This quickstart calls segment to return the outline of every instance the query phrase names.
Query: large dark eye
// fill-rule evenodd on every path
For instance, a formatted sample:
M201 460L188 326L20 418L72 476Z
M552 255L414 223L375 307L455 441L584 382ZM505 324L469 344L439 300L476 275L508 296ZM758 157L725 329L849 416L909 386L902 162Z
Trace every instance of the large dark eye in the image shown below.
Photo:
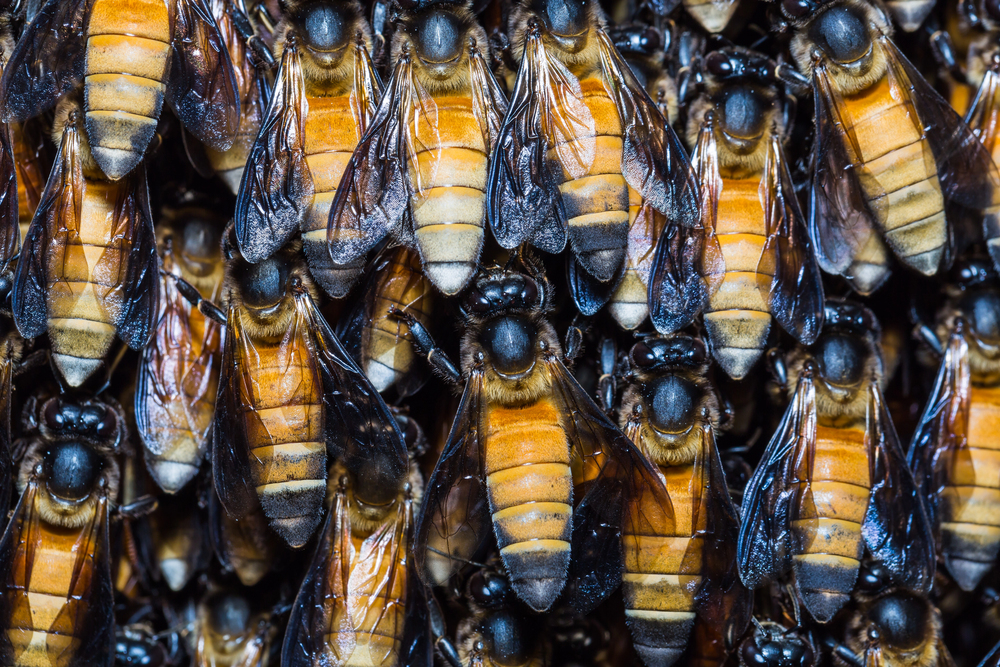
M655 381L649 389L647 398L649 405L649 418L655 428L663 433L681 433L686 431L692 426L694 418L697 389L691 382L679 377L671 375Z
M822 377L828 382L843 386L856 385L862 378L868 349L856 336L837 333L830 333L822 336L815 346L815 356Z
M720 52L713 52L706 57L706 67L711 74L718 77L724 77L730 75L733 70L732 64L728 56Z
M144 667L166 665L168 664L168 656L164 648L152 640L134 639L118 634L115 643L115 665L132 665Z
M336 10L333 5L325 4L317 4L309 9L305 16L303 24L305 34L304 38L308 46L318 51L332 51L343 45L347 38L344 19Z
M52 399L45 405L43 416L46 425L51 429L56 430L60 430L72 427L75 423L79 413L79 406L72 404L64 403L58 399Z
M243 634L247 629L251 613L250 605L243 596L231 594L221 594L211 602L209 612L211 625L219 634L231 636Z
M921 644L929 625L928 602L908 593L898 592L878 599L869 610L867 616L880 629L882 639L895 649L913 649Z
M508 578L496 572L481 569L470 578L468 587L470 595L477 605L486 608L497 608L510 598L511 588Z
M524 286L521 292L520 299L526 308L537 304L539 294L538 293L538 287L534 280L528 279L524 281Z
M57 496L66 500L77 501L89 495L93 488L101 469L100 457L89 447L81 443L69 443L54 446L45 457L48 489Z
M630 352L630 356L632 364L641 368L648 368L652 366L656 363L657 359L652 349L645 342L639 342L634 345Z
M793 18L801 18L807 15L813 10L813 6L811 0L782 0L782 8L785 14Z
M522 317L502 317L491 321L483 329L481 341L487 352L495 369L501 373L508 375L514 375L527 371L532 367L535 357L535 340L538 332L532 323Z
M463 298L463 306L466 311L478 314L483 314L489 311L491 304L490 300L481 292L477 290L472 290Z
M418 53L423 60L435 63L444 63L458 58L461 54L463 46L463 31L461 25L454 14L450 12L435 10L422 16L417 25L418 37L416 41Z
M835 61L841 63L849 63L857 60L867 53L871 45L871 37L866 23L851 10L843 6L838 6L825 11L815 22L810 29L810 34L820 47Z
M277 304L286 293L286 285L289 274L289 267L287 263L273 256L257 264L248 264L244 266L240 282L242 287L244 300L247 305L256 308L265 308Z
M971 292L963 301L961 308L973 333L979 338L988 342L995 342L1000 341L1000 293L992 290L986 291Z
M883 590L891 584L891 576L886 568L880 564L876 563L872 563L866 565L860 569L857 581L857 589L873 594Z
M761 134L765 120L764 108L765 102L755 90L749 87L740 86L729 89L723 93L723 98L720 105L721 115L720 121L724 130L729 134L741 138L753 138Z

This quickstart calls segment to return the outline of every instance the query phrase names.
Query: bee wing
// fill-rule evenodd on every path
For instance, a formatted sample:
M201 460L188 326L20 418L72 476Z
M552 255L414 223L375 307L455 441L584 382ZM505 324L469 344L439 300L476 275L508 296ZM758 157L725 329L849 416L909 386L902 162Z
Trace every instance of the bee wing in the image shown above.
M306 291L296 296L296 307L312 334L316 350L316 361L323 378L327 448L331 458L343 461L345 466L354 475L356 485L368 488L400 488L407 473L407 454L404 442L396 421L380 394L376 391L367 377L349 356Z
M229 53L212 13L204 0L175 0L174 30L167 96L167 101L183 124L201 141L218 150L227 150L232 144L241 119L239 90Z
M258 262L273 254L298 232L300 224L312 203L314 192L313 180L305 156L305 117L308 109L298 47L293 43L285 46L272 94L255 141L249 153L238 192L234 220L235 230L241 253L249 262Z
M77 233L82 205L84 182L79 155L79 136L76 127L67 126L62 137L59 155L55 161L25 238L23 249L15 273L12 294L12 312L19 332L26 338L33 338L47 332L47 298L50 263L63 261L68 237Z
M822 327L824 308L824 295L821 275L806 228L778 136L772 133L760 187L760 199L764 211L767 237L757 268L758 279L765 278L759 285L762 296L769 305L771 312L784 329L795 336L802 344L809 345L815 341ZM770 273L771 281L765 281Z
M126 253L124 271L119 273L120 279L106 296L104 302L115 323L117 336L133 350L141 350L150 339L159 310L160 285L159 262L156 250L156 239L148 197L148 190L144 166L130 173L119 192L114 211L115 225L111 243L119 244ZM117 262L112 253L105 253L97 265L98 273L103 263L107 262L109 274Z
M803 502L809 502L811 466L815 454L816 432L815 390L812 377L804 371L799 380L796 390L777 430L770 440L758 465L745 490L737 546L737 561L740 577L747 588L752 590L758 587L766 580L775 580L790 568L790 556L787 551L791 537L791 524Z
M712 428L705 426L703 430L702 446L695 459L694 466L695 515L692 520L698 536L702 537L702 583L696 595L696 603L700 620L712 632L721 636L727 648L732 648L749 625L752 606L752 592L745 587L740 579L737 566L737 546L740 523L738 514L728 490L728 486Z
M389 233L397 230L409 210L411 191L409 170L416 162L410 142L410 124L421 111L421 97L417 91L409 55L404 55L397 62L371 123L365 131L346 168L330 211L327 236L331 257L336 264L346 264L365 254ZM432 132L436 130L436 113L434 119L424 123Z
M26 645L30 639L31 629L16 628L12 620L21 615L30 613L27 585L30 579L33 556L38 553L41 540L39 524L39 513L35 505L38 489L38 481L32 476L25 487L0 540L0 571L3 575L0 590L0 620L8 631L0 634L0 660L5 664L14 664L14 651L12 637L17 637L19 645ZM23 548L23 555L18 556Z
M492 535L492 528L483 478L482 454L480 438L481 424L481 412L485 407L482 371L473 370L466 385L449 437L438 462L426 486L417 523L414 544L414 554L417 570L428 585L443 584L464 565L464 561L471 559Z
M622 124L623 151L622 172L627 182L658 210L683 224L690 226L697 223L699 212L698 184L690 162L676 135L605 32L599 29L597 36L604 78L615 101Z
M5 124L0 127L0 273L6 273L11 263L19 254L21 241L18 223L19 217L19 210L17 176L17 168L14 155L12 133L10 127Z
M582 612L591 610L620 584L625 562L622 540L647 535L671 535L674 523L673 509L665 488L658 474L638 449L587 394L559 360L552 358L545 361L563 417L563 423L574 457L574 484L585 493L574 509L571 545L572 560L568 580L575 583L569 601ZM637 547L627 550L635 554Z
M13 472L12 467L12 455L11 410L13 366L14 362L11 356L10 345L9 341L6 345L4 357L0 362L0 474L3 478L0 482L0 507L10 508L11 485Z
M487 183L487 215L493 234L502 247L512 249L528 241L545 252L558 253L566 246L567 222L559 202L558 187L563 170L575 179L588 171L593 161L596 143L593 117L583 98L579 82L560 61L548 55L538 32L528 34L514 90L496 142Z
M873 557L888 568L896 581L914 591L928 593L933 583L935 567L935 546L920 490L907 464L879 387L873 382L869 390L868 422L865 435L872 486L868 504L862 526L862 534Z
M853 259L866 244L886 215L887 198L873 177L865 169L858 156L860 151L849 127L843 120L841 114L842 99L831 86L824 64L814 69L813 84L816 134L813 150L813 179L810 194L809 229L820 266L827 272L839 275L846 271ZM878 193L869 205L862 188L862 181L868 192Z
M912 438L907 458L916 483L924 499L926 512L931 525L936 531L938 526L937 504L946 485L949 471L955 459L967 446L971 384L968 356L968 345L962 332L953 331L937 374L934 386L928 398Z
M715 137L710 125L701 129L692 162L701 186L700 212L694 219L667 217L666 226L657 243L651 271L648 299L651 320L660 333L671 333L689 324L702 309L720 283L725 271L725 264L715 232L718 203L722 190L722 180L718 170L718 158Z
M11 54L0 81L0 108L4 122L25 120L49 109L63 96L78 86L84 77L85 25L90 15L91 0L47 0L26 28Z
M491 154L499 139L502 125L508 110L508 103L504 93L478 48L474 44L470 49L470 71L473 107L474 114L480 125L487 153Z
M231 305L228 315L211 443L212 465L215 487L220 501L229 516L239 520L260 505L252 479L249 461L250 453L245 420L257 418L252 409L243 410L243 394L250 391L244 369L248 359L253 359L255 355L252 339L244 332L240 311Z
M433 595L422 582L412 559L408 563L406 617L402 644L403 650L399 664L409 667L433 667L435 663L435 656L430 612L428 598Z
M606 282L600 282L581 266L575 256L571 255L567 257L567 269L569 289L574 302L579 312L583 315L589 317L594 315L610 301L619 285L625 273L626 263L621 263L612 278Z

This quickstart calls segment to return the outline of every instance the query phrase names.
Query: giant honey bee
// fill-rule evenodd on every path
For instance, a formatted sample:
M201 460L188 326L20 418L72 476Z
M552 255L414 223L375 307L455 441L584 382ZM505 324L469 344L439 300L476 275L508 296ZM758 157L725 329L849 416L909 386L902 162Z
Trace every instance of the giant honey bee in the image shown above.
M488 45L485 33L466 2L432 4L401 13L390 49L396 65L377 113L351 160L330 215L329 249L335 263L354 262L388 234L419 250L423 270L433 284L444 293L452 296L462 290L477 270L484 234L488 159L497 144L501 121L507 109L505 98L483 54Z
M786 131L781 105L781 91L773 62L751 51L730 47L713 52L705 58L704 89L689 109L687 131L689 144L696 146L692 159L701 184L706 218L702 224L718 243L721 259L703 279L710 285L704 320L714 357L729 376L739 379L745 376L763 353L773 319L805 345L813 343L822 325L823 305L822 281L781 145Z
M621 558L618 544L622 523L630 520L640 532L669 505L663 486L643 457L586 393L562 364L563 350L552 326L544 317L553 297L548 284L511 269L483 269L462 299L461 311L467 324L461 347L461 374L412 318L407 319L417 344L441 373L457 384L465 378L464 394L445 448L427 485L417 525L414 553L418 567L427 582L444 583L494 535L514 592L534 610L547 610L565 587L571 562L571 537L579 543L573 546L573 577L591 583L584 596L596 601L620 584ZM642 494L650 503L638 514L633 504Z
M989 262L974 258L955 267L957 280L946 289L948 299L938 318L939 338L946 346L934 387L929 396L912 441L909 456L915 478L925 498L927 511L938 537L939 548L945 567L963 590L972 591L993 566L1000 551L1000 517L997 510L1000 499L1000 463L997 459L997 425L1000 415L1000 292L995 271Z
M697 220L697 187L689 162L675 135L605 32L605 15L595 0L540 1L512 6L508 22L515 57L521 60L517 80L491 163L487 199L490 226L501 246L512 249L528 241L545 252L560 253L568 241L582 270L602 284L616 279L627 253L631 200L642 199L676 224L694 226Z
M109 511L116 501L119 482L119 469L116 457L123 440L124 418L119 408L93 400L76 400L58 396L44 401L29 401L25 411L27 434L17 476L20 499L0 543L0 660L6 665L111 665L114 642L113 591L109 551Z
M341 461L358 484L354 491L366 504L381 505L395 498L396 483L406 472L406 449L389 409L356 364L349 357L314 304L314 287L295 244L254 265L249 263L226 241L227 269L222 299L228 310L224 313L201 298L193 287L178 280L190 300L227 327L212 440L212 456L216 490L225 509L232 518L241 519L260 507L274 530L293 548L303 547L320 522L323 502L326 495L328 456Z
M631 533L628 526L623 531L625 572L623 582L626 615L636 650L648 666L673 664L685 650L697 620L730 649L749 625L752 597L740 581L736 567L736 542L739 529L738 515L730 497L714 434L719 418L719 397L707 378L708 356L703 342L682 334L671 338L645 338L629 352L627 382L618 419L622 429L658 469L670 499L672 511L663 534Z
M79 137L77 110L66 104L60 108L63 124L57 118L56 131L62 134L59 152L27 234L14 279L12 302L14 319L21 334L30 338L49 332L52 361L63 381L71 387L80 386L99 368L117 336L133 349L141 349L148 342L158 312L160 285L156 244L144 170L138 169L118 181L106 181L95 162L89 145Z
M150 474L159 486L169 493L176 493L197 474L207 448L217 393L223 328L190 305L171 278L163 276L161 310L152 340L145 348L139 366L135 400L136 425L144 447L144 454ZM221 223L209 209L195 205L181 205L162 226L162 271L186 279L205 299L217 299L222 285Z
M257 611L248 596L240 591L222 588L208 592L198 605L192 636L193 666L198 667L267 667L270 663L271 645L277 633L277 624L272 610Z
M791 50L798 68L812 78L815 109L815 133L809 227L822 269L843 276L858 293L870 294L888 277L888 248L905 266L930 276L951 261L960 242L953 205L980 212L989 245L1000 231L996 218L1000 180L989 155L961 119L892 43L890 24L882 9L863 0L782 0L781 12L793 31Z
M240 103L232 63L212 14L204 0L179 0L133 3L122 0L46 0L19 40L0 82L0 107L5 121L22 121L50 109L62 97L83 83L83 109L87 139L95 164L109 181L117 181L138 166L156 131L164 100L188 129L207 144L221 150L230 147L240 119Z
M301 230L303 247L314 278L326 292L337 297L345 295L362 270L362 260L332 264L326 241L328 214L351 155L372 119L382 87L370 57L371 31L357 0L303 0L289 3L283 19L276 29L275 53L282 56L270 102L247 162L240 186L235 215L236 232L242 255L252 264L271 256Z
M918 489L907 466L880 388L883 364L878 344L878 323L868 309L848 301L827 300L824 329L812 346L796 348L784 373L795 386L790 403L745 491L738 547L738 564L742 580L750 589L793 570L796 591L813 618L822 623L828 622L850 597L866 545L874 561L885 566L898 584L923 595L930 589L935 568L933 538Z
M209 514L209 525L213 546L218 559L225 570L234 572L241 583L245 586L254 586L275 567L281 548L280 540L268 527L268 519L260 508L253 509L238 520L231 518L221 506L216 494L211 493L208 500Z

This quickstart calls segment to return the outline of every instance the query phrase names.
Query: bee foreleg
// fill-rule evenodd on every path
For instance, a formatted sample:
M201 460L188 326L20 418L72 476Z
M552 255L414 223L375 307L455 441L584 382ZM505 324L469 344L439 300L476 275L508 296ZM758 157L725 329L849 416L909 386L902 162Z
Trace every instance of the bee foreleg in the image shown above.
M174 280L177 288L181 295L200 311L205 316L223 325L227 323L226 313L220 308L209 300L203 298L197 288L182 278L170 273L164 273L169 277Z
M275 66L276 62L273 55L260 38L250 23L246 15L241 11L234 8L230 15L234 26L245 41L251 52L255 68L271 69Z
M947 31L941 30L936 19L932 16L926 20L923 27L928 34L928 39L932 54L936 62L942 67L948 70L949 74L960 84L967 84L968 81L956 55L951 37Z
M115 518L134 520L150 514L158 508L158 502L155 496L149 495L144 495L132 502L118 507L115 513Z
M837 657L842 661L851 667L864 667L864 660L847 647L831 637L825 637L824 643L831 653Z
M602 409L607 413L611 413L614 407L617 390L617 347L613 339L606 337L601 340L600 347L600 366L601 374L598 381L597 395Z
M437 346L430 333L424 326L411 315L393 306L390 311L390 315L404 322L408 326L412 343L426 358L431 367L446 380L453 384L458 385L461 381L461 373L443 350Z
M564 340L564 357L566 361L572 361L579 357L582 353L584 348L584 333L589 327L589 319L576 315L566 332Z
M427 605L430 629L437 650L440 655L450 667L463 667L456 648L451 640L446 637L446 626L442 611L433 595L428 594Z

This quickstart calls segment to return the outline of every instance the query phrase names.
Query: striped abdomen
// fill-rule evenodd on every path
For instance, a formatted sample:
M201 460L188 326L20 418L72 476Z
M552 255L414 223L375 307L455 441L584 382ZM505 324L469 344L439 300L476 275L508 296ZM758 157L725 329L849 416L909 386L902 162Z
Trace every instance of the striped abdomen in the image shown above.
M125 195L126 184L86 180L83 190L79 230L72 230L64 237L66 245L48 257L48 326L53 361L70 386L79 386L98 368L114 341L116 332L114 311L122 306L122 295L116 284L120 273L125 271L124 261L130 249L128 243L121 238L121 231L116 229L115 212L116 202Z
M445 294L452 295L461 290L476 271L484 236L485 190L488 157L480 125L474 114L471 97L441 97L434 100L437 106L436 128L422 122L416 129L416 136L427 143L415 148L419 173L410 173L414 194L411 200L414 234L427 277Z
M270 570L280 549L279 544L267 527L267 519L258 508L237 521L229 516L224 510L220 510L218 529L220 541L224 546L219 558L235 571L236 575L244 586L252 586L259 582Z
M854 96L845 96L843 106L845 123L855 136L861 153L859 158L885 195L886 216L883 231L887 243L904 264L927 275L936 273L947 241L948 233L940 184L931 147L916 129L910 106L902 100L894 98L886 76L877 83ZM865 191L870 201L878 193Z
M972 590L994 563L1000 550L1000 433L1000 388L985 388L972 386L971 391L967 447L953 457L947 484L939 501L942 552L949 569L963 589Z
M864 548L861 529L870 494L869 467L864 431L860 429L843 429L818 426L814 460L811 478L811 503L808 496L801 501L797 520L793 521L791 550L797 587L807 608L818 621L826 622L848 601L853 590Z
M327 242L327 229L330 210L343 174L360 139L357 119L352 111L349 96L308 98L308 111L305 123L305 146L306 160L312 176L314 189L313 203L302 224L303 247L312 275L327 291L336 296L343 296L364 267L364 258L361 257L347 265L334 265L330 257Z
M171 49L171 22L167 3L162 0L94 0L88 24L84 89L86 130L92 154L106 175L113 180L121 178L139 163L156 130L166 91L165 81Z
M623 592L627 622L632 633L634 646L647 665L667 666L675 662L687 646L696 618L695 597L701 584L703 538L695 536L692 516L696 498L692 495L693 465L659 466L674 510L675 528L673 535L623 535L625 570L623 577Z
M501 556L515 590L522 599L535 609L541 611L549 608L563 588L570 559L570 546L573 488L569 443L560 422L559 410L549 397L544 397L525 407L494 406L489 408L484 456L484 468L494 529Z
M257 341L255 345L256 359L239 359L243 374L241 397L250 452L250 470L263 510L273 529L293 547L303 546L319 523L326 491L326 447L323 427L322 380L307 363L306 350L311 349L311 341L282 339L275 344ZM299 351L289 353L286 346Z
M219 151L205 144L204 149L209 162L217 174L233 194L238 194L246 162L259 130L260 119L249 109L243 113L231 147L224 151Z
M760 176L746 179L724 178L718 204L716 232L725 263L725 273L719 288L710 298L704 317L714 355L728 375L736 379L743 378L759 358L765 348L772 321L768 305L758 287L758 265L766 240L764 213L759 196ZM759 276L770 285L771 275L763 275ZM764 271L773 261L760 266Z
M622 279L611 298L608 308L612 315L624 329L633 330L639 327L648 315L647 289L657 240L665 225L665 216L649 205L643 206L643 200L638 192L629 186L629 229L627 243L626 263Z
M406 312L426 326L430 324L431 285L422 272L417 252L402 245L393 251L392 257L379 276L372 309L372 317L364 322L361 344L364 370L378 392L386 390L410 371L416 357L412 343L407 334L409 328L399 319L391 315L393 308Z
M722 32L728 24L739 4L739 0L729 0L723 3L716 0L683 0L684 9L706 30L711 33L717 33Z
M583 137L584 141L595 141L594 161L583 176L575 178L563 168L563 181L559 189L569 228L568 235L575 254L583 267L598 280L609 281L625 257L629 224L629 197L628 186L622 173L622 129L617 108L600 79L589 78L580 81L584 102L591 112L594 120L595 134L593 138ZM582 155L587 152L583 147L572 149L574 144L579 145L581 140L577 139L569 142L571 149ZM555 147L549 150L549 158L559 163Z

